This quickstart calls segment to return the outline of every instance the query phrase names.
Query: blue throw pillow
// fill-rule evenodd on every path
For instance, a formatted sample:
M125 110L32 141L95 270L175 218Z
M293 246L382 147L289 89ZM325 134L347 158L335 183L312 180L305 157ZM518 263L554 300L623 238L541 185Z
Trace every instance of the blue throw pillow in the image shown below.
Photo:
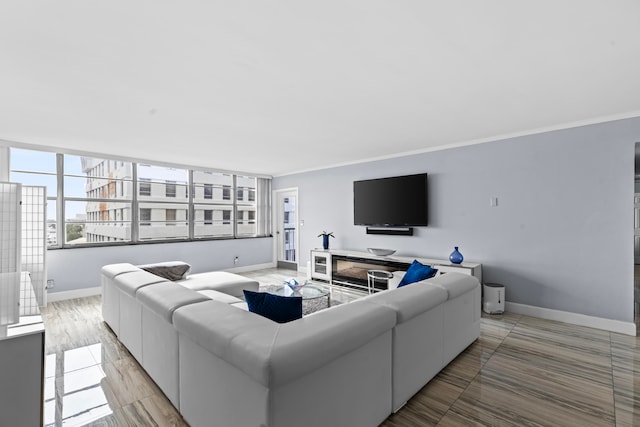
M256 292L243 290L246 302L247 302L249 311L255 313L279 323L283 323L302 318L302 296L297 296L285 297L262 292Z
M422 264L415 259L405 274L401 281L397 286L400 287L413 283L421 281L432 277L436 274L438 270L434 269L427 265Z

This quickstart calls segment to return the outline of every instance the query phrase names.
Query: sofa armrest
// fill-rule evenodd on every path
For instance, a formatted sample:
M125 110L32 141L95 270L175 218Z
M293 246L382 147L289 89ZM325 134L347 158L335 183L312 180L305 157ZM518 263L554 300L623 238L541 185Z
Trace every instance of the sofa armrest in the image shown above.
M448 297L447 291L443 288L434 286L430 286L424 283L415 283L399 288L394 289L384 292L380 292L368 296L363 299L364 301L384 306L393 309L397 316L397 324L403 323L447 301Z
M475 288L480 286L480 282L476 277L456 272L450 272L450 273L439 275L433 278L429 279L423 282L441 287L447 291L448 295L448 299L452 299Z
M101 268L101 274L109 279L113 279L120 274L139 271L141 270L139 268L129 263L119 263L117 264L112 264L106 265Z

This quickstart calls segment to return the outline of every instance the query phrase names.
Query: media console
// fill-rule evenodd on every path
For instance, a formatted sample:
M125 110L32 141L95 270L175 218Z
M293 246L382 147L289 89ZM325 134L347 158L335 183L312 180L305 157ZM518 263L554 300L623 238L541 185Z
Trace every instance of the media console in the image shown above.
M376 256L367 252L313 249L311 253L311 279L326 281L332 284L364 290L368 290L367 275L368 270L380 270L392 272L397 271L406 271L414 259L438 269L441 272L458 272L474 276L482 282L482 265L478 263L464 262L460 264L453 264L446 260L433 259L414 257L384 256ZM388 285L386 280L375 280L374 285L375 290L386 290Z

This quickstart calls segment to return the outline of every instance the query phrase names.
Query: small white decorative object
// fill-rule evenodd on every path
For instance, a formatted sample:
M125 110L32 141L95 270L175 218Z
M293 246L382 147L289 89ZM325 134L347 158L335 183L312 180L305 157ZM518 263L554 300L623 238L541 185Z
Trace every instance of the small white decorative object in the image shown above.
M301 284L295 278L291 278L289 279L284 281L284 285L288 286L293 292L297 291L306 285L306 282Z
M377 256L385 256L394 254L397 250L378 248L367 248L368 251L373 254Z

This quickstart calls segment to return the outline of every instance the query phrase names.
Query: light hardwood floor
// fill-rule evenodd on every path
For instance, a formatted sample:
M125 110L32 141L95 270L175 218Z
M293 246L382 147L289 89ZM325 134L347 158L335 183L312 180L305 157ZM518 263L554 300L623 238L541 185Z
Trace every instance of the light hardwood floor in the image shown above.
M469 426L476 425L499 426L640 426L640 340L634 337L507 313L493 316L483 315L480 338L452 362L397 413L389 417L381 426ZM186 426L186 424L157 387L102 321L99 296L80 299L51 303L43 311L46 329L46 365L45 426ZM245 274L267 285L295 275L292 271L270 269ZM349 292L334 292L333 300L348 302L354 295Z

